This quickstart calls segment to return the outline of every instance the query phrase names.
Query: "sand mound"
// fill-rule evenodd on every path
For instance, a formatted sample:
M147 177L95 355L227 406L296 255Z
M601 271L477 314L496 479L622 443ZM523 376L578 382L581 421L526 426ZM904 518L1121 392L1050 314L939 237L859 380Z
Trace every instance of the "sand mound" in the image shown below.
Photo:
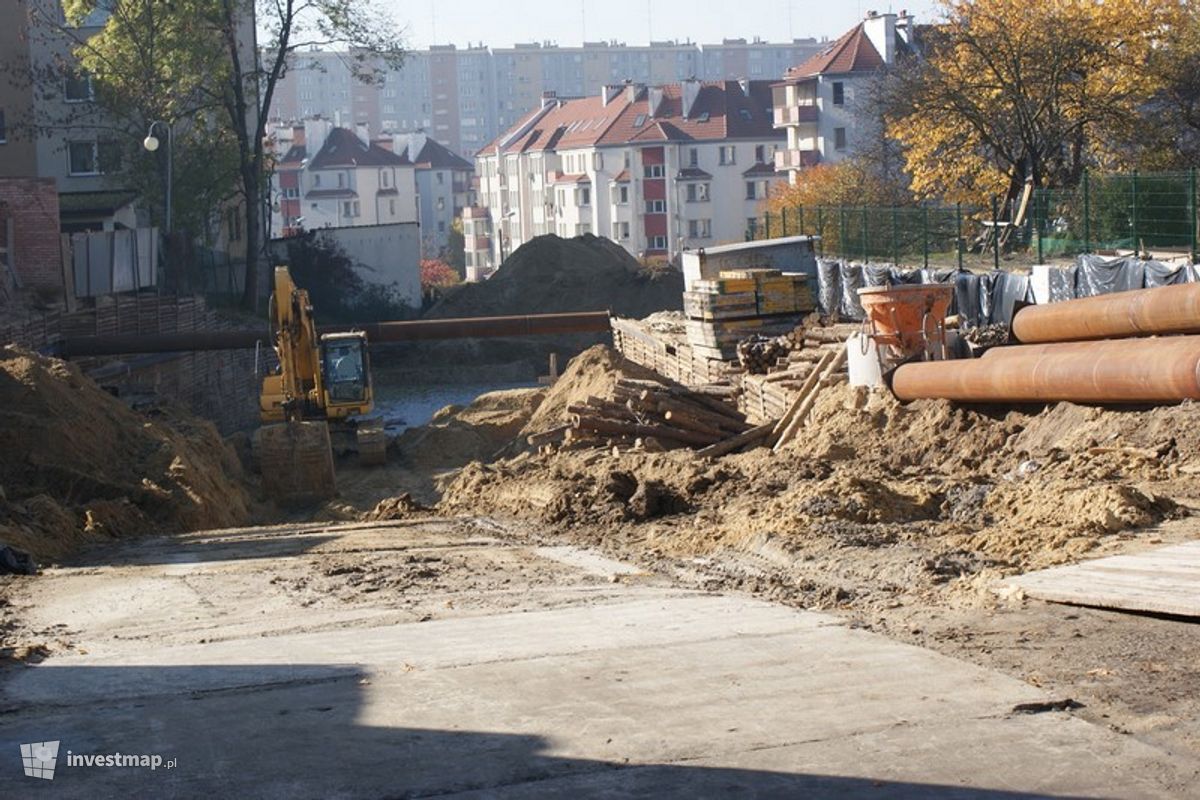
M546 394L542 389L516 389L486 393L465 407L450 406L438 411L427 425L408 429L399 437L397 445L406 464L422 469L459 467L472 461L492 459L498 451L514 440L539 408Z
M248 521L248 499L239 462L211 424L172 409L156 409L149 416L136 413L84 377L74 365L8 346L0 355L0 453L0 540L45 558L61 557L80 544L101 537L127 535L151 531L169 532L240 524Z
M659 379L653 372L625 359L611 347L604 345L596 345L572 359L565 370L546 395L544 400L522 431L523 435L543 431L564 424L566 417L566 410L569 405L585 402L589 396L608 398L618 378Z
M647 271L620 246L609 240L588 234L566 240L552 234L535 238L519 247L486 282L463 285L429 309L425 316L435 318L544 313L609 309L622 316L642 317L659 310L680 308L683 287L682 274L676 270Z

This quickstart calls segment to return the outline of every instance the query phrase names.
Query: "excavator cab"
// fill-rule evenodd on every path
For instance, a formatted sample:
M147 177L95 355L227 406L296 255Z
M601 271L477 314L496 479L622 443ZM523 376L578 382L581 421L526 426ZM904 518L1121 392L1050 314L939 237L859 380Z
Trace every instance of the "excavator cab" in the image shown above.
M369 362L365 336L361 333L352 332L339 334L327 334L321 337L323 380L327 400L325 406L326 418L336 419L368 413L373 405L373 401Z

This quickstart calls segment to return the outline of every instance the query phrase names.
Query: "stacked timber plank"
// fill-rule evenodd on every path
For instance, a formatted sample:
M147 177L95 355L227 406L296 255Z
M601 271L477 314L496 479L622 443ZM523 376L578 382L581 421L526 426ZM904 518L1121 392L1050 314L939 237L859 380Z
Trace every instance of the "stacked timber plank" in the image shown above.
M786 274L774 269L723 270L716 279L694 281L691 290L684 293L684 310L687 317L686 330L688 344L699 354L712 359L727 360L737 356L736 348L739 342L749 336L773 337L786 334L794 328L801 315L814 310L813 294L807 276L796 274Z
M527 440L531 446L550 447L561 441L560 449L607 447L637 447L649 450L662 450L688 447L698 450L701 455L718 454L761 443L771 431L765 426L753 433L755 429L732 403L737 391L733 386L711 385L689 389L673 383L620 378L614 387L610 397L588 397L585 402L567 406L567 424L547 432L531 435Z
M611 323L614 345L626 358L659 374L668 379L687 386L691 386L728 380L731 374L737 372L737 365L728 361L710 358L697 352L685 339L682 321L676 330L654 330L641 321L614 318Z

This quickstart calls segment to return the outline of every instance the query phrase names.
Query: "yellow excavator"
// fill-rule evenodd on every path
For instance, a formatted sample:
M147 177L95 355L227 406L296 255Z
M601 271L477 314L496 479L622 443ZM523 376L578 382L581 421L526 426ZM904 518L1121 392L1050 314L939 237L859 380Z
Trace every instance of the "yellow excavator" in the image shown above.
M358 331L318 335L308 292L294 284L287 267L275 267L268 312L270 332L279 367L263 378L260 399L261 426L255 434L255 445L267 494L280 502L293 505L315 502L332 497L336 491L333 454L335 441L339 453L357 451L362 464L380 464L386 462L386 435L380 426L365 423L362 418L371 412L374 401L366 333Z

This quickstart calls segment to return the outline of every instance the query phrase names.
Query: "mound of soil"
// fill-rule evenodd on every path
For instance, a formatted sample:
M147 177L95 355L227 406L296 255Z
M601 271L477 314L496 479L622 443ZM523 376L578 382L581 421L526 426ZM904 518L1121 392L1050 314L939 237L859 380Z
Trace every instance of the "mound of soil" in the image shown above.
M503 448L515 439L542 404L546 392L541 389L514 389L485 393L466 407L448 406L437 412L428 424L408 429L399 437L397 444L403 463L421 469L458 467L473 461L490 460Z
M157 408L147 414L136 413L81 374L74 365L9 346L0 351L0 470L0 540L43 558L59 558L92 539L155 531L166 532L233 526L249 521L249 501L239 460L211 424L173 408Z
M681 308L683 285L682 273L675 269L647 270L621 246L607 239L587 234L569 240L551 234L537 237L518 248L486 282L463 285L429 309L424 316L428 318L442 318L603 310L611 310L621 316L640 318L660 310Z

